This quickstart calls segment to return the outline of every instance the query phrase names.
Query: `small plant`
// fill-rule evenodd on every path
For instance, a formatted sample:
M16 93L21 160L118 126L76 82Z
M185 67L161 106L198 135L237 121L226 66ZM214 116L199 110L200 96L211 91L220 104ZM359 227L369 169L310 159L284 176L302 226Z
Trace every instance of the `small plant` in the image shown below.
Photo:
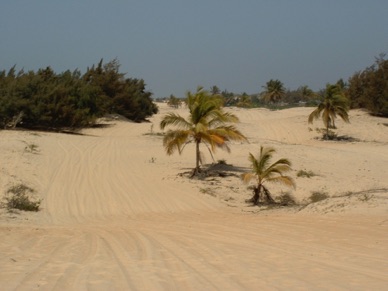
M149 163L155 163L156 162L156 158L155 157L151 157L151 160L150 158Z
M325 192L314 191L309 198L312 203L318 202L326 199L329 197L327 193Z
M333 130L329 130L327 131L324 129L316 128L316 131L321 134L322 134L322 139L327 140L333 140L337 139L337 135Z
M41 205L41 200L32 200L30 196L35 192L35 190L23 184L19 184L8 189L7 193L8 195L4 198L5 202L2 204L10 211L16 209L26 211L39 211L40 203Z
M365 193L360 197L359 196L359 200L365 202L369 201L369 200L373 197Z
M200 191L201 193L210 195L211 196L215 197L216 195L214 192L211 188L201 188Z
M223 165L227 165L227 163L225 159L221 159L217 161L218 164Z
M249 155L249 159L251 163L252 171L240 175L243 182L247 183L251 180L256 180L256 184L253 189L253 194L252 198L246 201L254 205L258 205L263 203L268 204L276 204L276 203L266 185L265 185L267 181L272 183L277 182L287 186L295 188L296 186L294 180L289 176L283 175L287 172L291 171L291 162L287 159L283 158L270 165L270 161L275 152L275 149L271 147L265 147L261 146L259 154L256 157L250 153Z
M296 203L295 199L290 193L286 192L287 193L282 193L282 195L281 195L276 198L276 202L283 206L291 206L296 205Z
M39 152L38 147L39 146L33 143L30 144L24 141L24 142L26 145L24 149L27 152L31 153L35 153Z
M297 173L297 177L305 177L310 178L314 176L316 176L316 174L314 172L310 171L303 170L299 170Z

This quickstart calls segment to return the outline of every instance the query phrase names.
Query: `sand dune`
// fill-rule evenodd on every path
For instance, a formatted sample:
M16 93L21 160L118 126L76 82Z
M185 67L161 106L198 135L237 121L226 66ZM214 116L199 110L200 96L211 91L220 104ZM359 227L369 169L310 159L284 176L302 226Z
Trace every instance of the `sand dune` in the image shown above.
M231 108L240 118L239 128L249 139L249 143L233 143L231 155L220 151L215 154L215 160L224 160L231 166L224 169L230 174L223 178L215 177L201 181L188 179L179 175L194 166L194 147L187 146L183 155L165 156L158 125L162 115L171 110L184 115L186 109L170 109L161 103L159 114L151 118L149 123L139 124L117 120L106 122L107 127L84 130L81 135L20 131L0 131L0 196L12 185L23 183L35 189L37 198L43 199L40 212L15 214L0 210L0 253L0 290L263 290L385 290L388 285L388 135L387 120L371 116L360 110L350 111L351 125L338 121L338 135L347 136L349 141L320 141L316 129L322 127L321 120L309 126L306 119L312 108L296 108L279 111ZM264 210L258 207L251 207L244 202L251 194L237 176L249 166L247 158L249 152L256 153L261 145L271 145L277 149L277 157L287 157L292 160L297 189L290 192L302 205L314 191L327 193L331 198L313 204L291 208ZM313 171L317 176L309 178L295 177L299 170ZM270 188L275 196L290 190L274 185ZM36 151L29 151L29 145L36 145ZM211 157L207 155L207 162L212 163Z

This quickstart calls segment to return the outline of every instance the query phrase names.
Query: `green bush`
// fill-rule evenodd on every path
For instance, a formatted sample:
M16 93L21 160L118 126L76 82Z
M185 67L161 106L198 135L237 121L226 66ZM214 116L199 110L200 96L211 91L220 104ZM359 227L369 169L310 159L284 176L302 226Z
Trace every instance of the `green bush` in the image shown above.
M82 76L79 70L65 72L57 74L49 67L36 71L25 72L22 70L16 73L15 66L8 71L0 71L0 128L13 128L20 125L26 128L44 129L48 130L66 128L80 128L94 124L97 118L113 113L119 114L133 121L140 122L156 113L158 109L151 99L152 93L145 90L145 82L141 79L125 78L125 74L119 72L120 65L116 59L104 65L101 60L97 65L87 69L86 73Z
M388 60L384 59L385 55L383 53L375 62L373 65L360 72L356 72L349 80L349 85L346 93L350 99L352 108L365 108L375 115L388 117Z

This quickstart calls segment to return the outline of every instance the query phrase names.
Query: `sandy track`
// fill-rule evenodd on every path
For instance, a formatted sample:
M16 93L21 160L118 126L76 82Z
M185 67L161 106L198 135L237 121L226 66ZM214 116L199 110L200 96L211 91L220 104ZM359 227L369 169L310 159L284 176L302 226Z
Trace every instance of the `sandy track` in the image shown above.
M77 225L60 228L8 228L7 242L13 245L13 250L3 250L2 266L7 266L0 275L5 290L59 290L64 289L91 290L176 290L186 289L195 290L257 290L257 288L286 289L349 289L356 290L363 286L375 290L383 290L387 283L386 271L388 267L387 259L380 254L386 253L387 240L386 235L388 222L374 219L363 220L363 226L355 224L357 217L341 218L340 225L337 218L320 218L302 215L298 216L281 215L272 217L258 215L242 215L223 213L212 213L192 214L183 215L153 216L146 219L115 221L100 225Z
M182 156L166 157L161 144L161 137L149 134L151 124L135 124L117 121L114 126L103 129L89 129L84 136L42 133L32 135L25 132L0 132L0 145L5 153L1 158L2 172L1 188L5 189L16 179L32 184L43 199L42 211L36 214L24 214L20 216L2 214L0 224L0 282L1 290L271 290L384 290L388 285L388 217L386 191L380 190L361 201L358 196L334 199L299 212L282 210L257 212L256 208L247 207L243 202L249 193L237 178L223 181L190 181L176 175L193 165L193 149L188 147ZM333 143L314 140L316 133L308 130L305 118L308 109L298 108L279 112L270 112L266 110L237 110L242 122L241 129L250 139L250 144L236 144L232 146L232 154L217 153L216 157L242 167L247 167L247 152L256 150L260 144L274 145L281 155L290 156L296 170L306 168L320 174L310 179L297 179L298 189L294 194L301 200L312 191L324 189L333 195L350 191L388 188L386 174L388 134L380 120L355 111L354 121L359 130L337 123L343 131L349 130L350 134L364 141L356 143ZM24 152L22 141L39 144L39 154L33 154ZM202 187L215 187L216 198L200 192ZM151 119L156 132L160 114ZM228 195L233 199L226 203L220 200L221 195ZM232 185L235 192L221 185ZM369 138L375 130L374 139Z

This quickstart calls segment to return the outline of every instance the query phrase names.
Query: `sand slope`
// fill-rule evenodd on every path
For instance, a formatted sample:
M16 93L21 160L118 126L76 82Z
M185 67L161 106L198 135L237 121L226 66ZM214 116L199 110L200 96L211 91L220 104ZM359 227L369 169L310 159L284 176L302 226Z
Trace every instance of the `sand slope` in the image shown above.
M43 199L41 212L12 214L0 211L0 282L1 290L269 290L277 289L304 290L385 290L388 285L388 133L387 120L370 116L359 110L351 111L351 125L337 121L338 135L347 135L352 141L320 141L316 128L322 127L320 120L309 126L306 121L311 108L297 108L279 111L231 108L242 120L238 127L249 138L250 144L232 144L232 153L217 152L214 158L232 165L223 169L229 174L224 178L215 177L202 181L185 179L177 174L190 170L194 163L194 148L189 144L182 155L165 156L158 124L163 114L172 110L161 104L161 113L151 118L149 123L138 124L121 121L107 122L108 127L84 130L82 135L75 135L20 131L0 131L0 195L20 181L36 189L36 196ZM300 203L307 201L312 191L325 192L332 197L321 202L291 209L267 210L248 206L244 202L251 194L237 176L248 167L248 152L256 153L261 145L274 146L278 152L277 157L287 157L292 160L297 189L291 192ZM303 169L312 171L317 175L311 178L297 178L296 172ZM275 196L290 190L274 185L270 188ZM37 145L37 152L29 152L29 145ZM176 109L176 113L186 114L184 109ZM211 157L207 155L207 162L212 163Z

